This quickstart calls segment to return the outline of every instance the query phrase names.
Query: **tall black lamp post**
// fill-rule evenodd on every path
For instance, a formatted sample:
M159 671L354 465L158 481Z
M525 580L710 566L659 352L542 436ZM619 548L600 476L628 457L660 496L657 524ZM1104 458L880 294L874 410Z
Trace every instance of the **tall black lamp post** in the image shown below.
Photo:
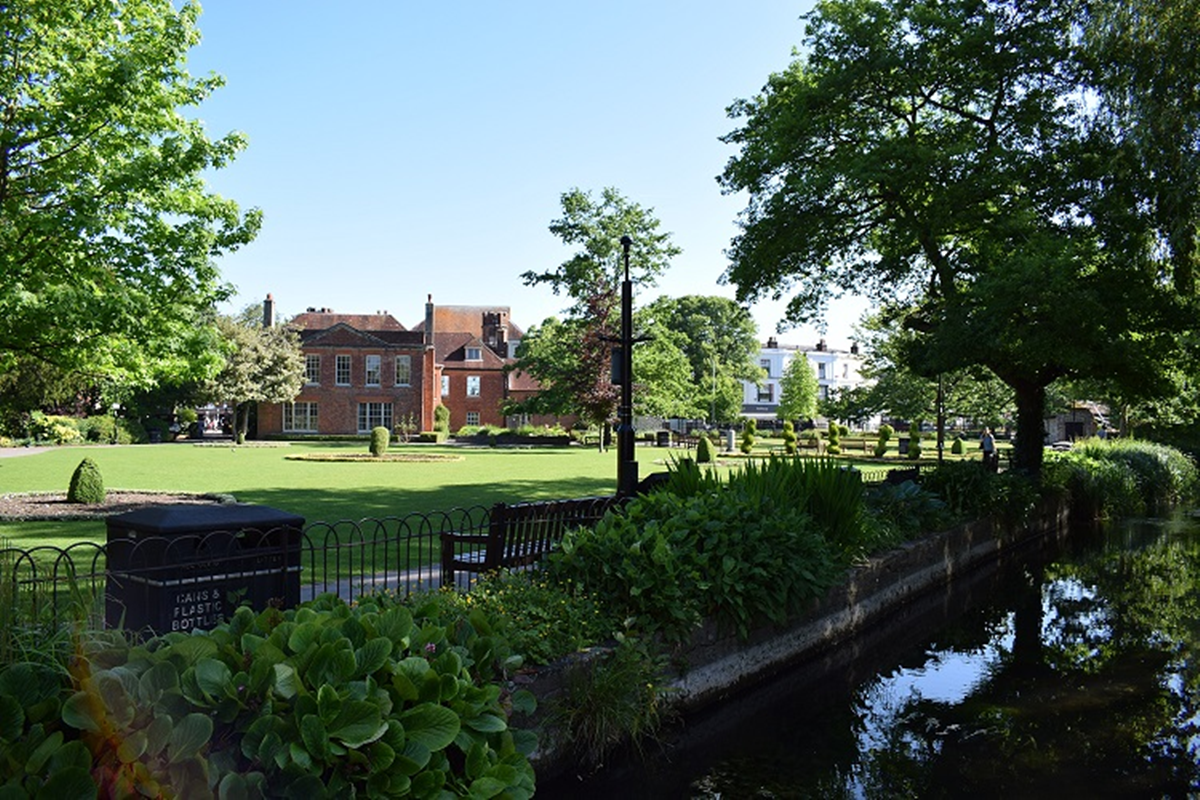
M635 440L632 410L632 388L633 384L632 351L634 341L632 325L632 286L629 270L629 257L632 240L627 234L621 238L624 262L624 279L622 284L620 353L621 397L618 413L617 443L618 447L618 494L628 497L635 493L638 481L638 466L635 455Z

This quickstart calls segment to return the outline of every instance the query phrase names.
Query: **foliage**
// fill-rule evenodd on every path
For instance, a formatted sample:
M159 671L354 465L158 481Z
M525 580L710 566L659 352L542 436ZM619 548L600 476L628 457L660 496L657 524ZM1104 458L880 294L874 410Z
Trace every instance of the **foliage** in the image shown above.
M1118 462L1086 455L1083 451L1048 452L1041 477L1046 488L1063 490L1071 500L1072 514L1081 519L1098 519L1139 514L1145 510L1145 504L1135 475L1126 465Z
M27 429L30 437L35 441L58 445L71 444L81 442L84 438L76 418L56 415L46 415L39 411L35 411L30 414Z
M563 730L577 757L587 766L597 768L614 748L627 742L633 743L640 752L644 739L656 737L665 716L664 691L660 684L665 665L662 658L654 656L645 645L629 637L621 637L615 647L592 650L571 661L566 669L562 694L556 698L549 719Z
M961 436L955 436L951 446L951 453L954 455L965 455L965 445Z
M1067 475L1056 474L1056 483L1066 487L1100 513L1131 514L1195 498L1200 485L1197 468L1192 459L1173 447L1139 440L1094 438L1080 442L1067 454L1056 457L1056 473L1066 469ZM1112 499L1098 503L1101 486L1111 487ZM1119 474L1113 474L1106 464L1119 468ZM1136 501L1131 501L1129 493L1131 486L1135 493ZM1084 475L1076 474L1085 469Z
M763 478L741 479L732 476L722 491L704 490L721 479L703 475L696 465L684 461L678 481L668 490L641 497L605 517L594 529L580 529L565 536L561 549L548 557L546 568L555 581L571 580L594 595L609 598L638 634L659 634L668 642L684 642L704 617L714 617L744 636L760 620L782 622L836 579L838 563L832 530L827 541L819 527L829 522L833 497L818 498L806 493L807 503L797 503L797 496L772 493ZM686 484L700 491L682 496L676 489ZM827 512L811 519L805 505ZM780 488L794 488L794 481Z
M771 76L761 94L730 107L742 125L723 139L739 148L720 178L725 191L750 194L726 275L741 302L791 293L786 320L801 324L821 317L828 296L853 290L876 301L913 333L902 362L927 377L976 366L986 367L1013 391L1018 409L1017 466L1036 473L1042 461L1042 426L1046 387L1062 376L1106 378L1145 394L1162 393L1164 356L1176 347L1175 334L1194 327L1193 297L1157 279L1168 269L1140 210L1151 196L1141 192L1118 125L1104 125L1112 97L1128 97L1135 83L1115 81L1112 94L1097 94L1084 67L1091 54L1078 46L1091 6L1043 0L979 4L973 0L826 0L808 18L805 41L789 68ZM1179 135L1168 140L1172 154L1190 151L1195 139ZM1179 66L1177 85L1195 86L1196 71ZM1162 5L1137 4L1151 20L1167 14ZM1195 229L1193 213L1173 220Z
M449 433L450 410L443 404L439 403L434 409L434 423L433 430L437 432Z
M786 455L795 455L797 452L797 436L794 429L794 424L789 420L783 422L782 431L782 436L784 444L784 450Z
M411 597L403 602L408 607L419 608L435 602L440 608L438 617L449 621L457 615L467 619L487 619L489 631L527 666L546 665L596 643L609 640L621 627L620 620L611 617L602 599L573 584L553 582L538 570L485 576L466 593L449 590Z
M756 441L757 431L757 422L752 418L747 418L744 423L740 439L740 448L742 452L748 455L752 452Z
M889 441L894 432L893 427L885 423L878 428L878 438L873 453L876 458L883 458L887 451Z
M0 745L0 778L22 784L31 795L55 789L84 797L92 780L102 796L150 795L291 797L465 794L531 797L534 777L525 755L534 744L529 736L510 729L499 686L488 682L497 671L495 639L460 621L452 628L424 612L366 602L355 610L329 597L293 611L238 609L230 623L194 635L170 634L135 647L113 639L105 649L88 648L73 663L68 685L64 674L17 663L0 671L0 703L9 712ZM512 696L512 707L529 710L531 697Z
M204 176L227 165L246 144L240 133L210 140L195 109L223 82L216 76L194 78L186 71L187 52L199 42L196 4L149 0L50 4L18 0L6 4L0 19L0 96L6 100L0 140L0 329L0 375L8 372L27 356L67 372L143 385L174 374L207 375L215 365L214 340L206 314L231 291L220 279L214 261L253 239L261 222L257 211L242 215L236 204L208 190Z
M639 324L639 335L649 337L634 349L633 367L635 379L633 398L635 415L665 418L696 418L708 414L709 406L704 401L703 393L695 391L702 386L711 386L713 381L697 382L692 375L684 349L687 343L684 333L655 321Z
M67 494L67 501L73 503L94 504L103 503L107 495L101 473L95 462L89 458L84 458L80 463L72 475Z
M871 488L866 496L866 503L871 513L887 531L892 531L897 540L907 540L927 532L939 530L947 523L946 505L937 495L924 489L912 480L896 484L884 484Z
M386 455L390 441L390 432L385 426L378 426L372 429L370 438L369 451L371 455L377 457Z
M757 360L759 349L756 325L747 310L727 297L687 295L679 298L661 297L637 312L635 321L636 329L657 338L668 332L680 351L687 367L690 390L684 393L700 412L675 416L694 418L708 416L710 423L732 422L740 415L743 397L743 381L758 382L763 375ZM643 379L643 368L635 364L635 375L640 384ZM652 342L640 346L635 352L635 360L643 349L652 346Z
M696 459L696 463L701 464L711 463L715 461L715 449L711 439L706 435L701 435L697 440Z
M921 487L938 495L945 502L948 512L957 520L975 519L993 515L1009 523L1024 521L1032 511L1040 496L1038 485L1025 475L1014 471L994 473L982 468L979 461L946 461L929 470L922 469Z
M816 415L819 390L817 378L812 366L804 354L798 352L789 361L780 380L780 396L777 414L781 419L802 421L811 419Z
M827 454L832 456L841 454L841 446L840 442L841 434L841 428L835 423L830 423L828 430L828 442L826 450Z
M920 427L922 425L918 419L910 425L909 434L910 441L908 451L908 458L911 460L919 460L922 455L922 435Z
M543 391L525 403L511 405L507 412L577 414L590 423L602 424L613 416L620 396L611 383L611 343L619 336L619 292L625 269L621 239L627 235L632 241L629 253L629 276L636 289L649 289L679 251L650 210L628 200L613 188L605 188L598 199L576 187L560 196L562 216L550 223L550 230L565 246L578 248L570 258L557 267L544 272L528 271L521 276L527 286L548 285L556 295L562 293L572 300L563 323L551 317L538 328L531 328L518 348L515 369L528 373L542 385Z
M211 397L229 402L236 408L237 418L235 429L240 444L244 440L248 425L250 403L284 403L292 401L299 393L304 383L305 365L297 332L284 326L264 327L256 316L257 306L251 306L243 311L240 318L219 317L216 326L222 337L223 365L208 387Z

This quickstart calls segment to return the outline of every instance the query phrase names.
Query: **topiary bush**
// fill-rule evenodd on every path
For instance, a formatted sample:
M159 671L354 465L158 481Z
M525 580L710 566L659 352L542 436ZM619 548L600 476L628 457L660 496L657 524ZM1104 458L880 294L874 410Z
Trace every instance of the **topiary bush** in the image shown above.
M753 419L747 419L743 428L740 443L740 448L743 453L749 455L753 449L756 439L757 430L756 421Z
M828 431L828 444L826 450L827 454L832 455L839 455L842 451L840 442L841 436L841 431L840 426L835 423L830 423Z
M920 460L922 453L922 435L920 429L920 421L914 421L910 428L910 443L907 457L911 460Z
M67 496L68 503L96 504L103 503L107 497L102 476L98 467L90 458L84 458L73 473L69 486Z
M715 449L710 438L703 435L698 438L696 458L696 463L713 463L715 456Z
M434 423L433 430L439 432L443 432L448 435L450 431L450 410L443 404L438 404L434 410Z
M795 432L793 423L790 421L784 421L782 429L782 437L784 445L784 450L787 455L795 455L797 452L797 436Z
M888 443L894 432L892 426L883 423L878 430L878 439L873 451L876 458L883 458L886 454L888 447Z
M965 446L961 436L956 436L952 444L951 449L952 455L963 455L965 452Z
M378 426L372 429L369 448L371 455L378 457L385 455L387 451L390 439L390 431L385 426Z

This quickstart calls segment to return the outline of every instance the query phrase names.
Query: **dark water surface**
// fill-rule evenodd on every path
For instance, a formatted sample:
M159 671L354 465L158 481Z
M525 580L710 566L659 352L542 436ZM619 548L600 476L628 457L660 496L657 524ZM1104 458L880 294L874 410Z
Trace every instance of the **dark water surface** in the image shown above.
M539 796L583 798L874 798L915 797L1033 798L1200 797L1200 519L1179 513L1169 518L1131 521L1074 537L1066 550L1033 559L1035 566L992 570L906 608L880 628L820 662L801 665L769 683L695 718L660 748L651 745L643 762L614 766L584 782L570 779L542 785Z

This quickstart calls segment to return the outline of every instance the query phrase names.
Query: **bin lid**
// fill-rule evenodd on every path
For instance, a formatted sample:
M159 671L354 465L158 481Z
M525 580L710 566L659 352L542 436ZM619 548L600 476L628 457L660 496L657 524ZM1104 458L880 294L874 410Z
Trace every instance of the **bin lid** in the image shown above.
M163 533L206 532L228 530L253 529L263 530L286 526L303 528L305 518L271 507L247 504L201 505L181 503L152 506L107 517L107 527L110 532L116 530Z

